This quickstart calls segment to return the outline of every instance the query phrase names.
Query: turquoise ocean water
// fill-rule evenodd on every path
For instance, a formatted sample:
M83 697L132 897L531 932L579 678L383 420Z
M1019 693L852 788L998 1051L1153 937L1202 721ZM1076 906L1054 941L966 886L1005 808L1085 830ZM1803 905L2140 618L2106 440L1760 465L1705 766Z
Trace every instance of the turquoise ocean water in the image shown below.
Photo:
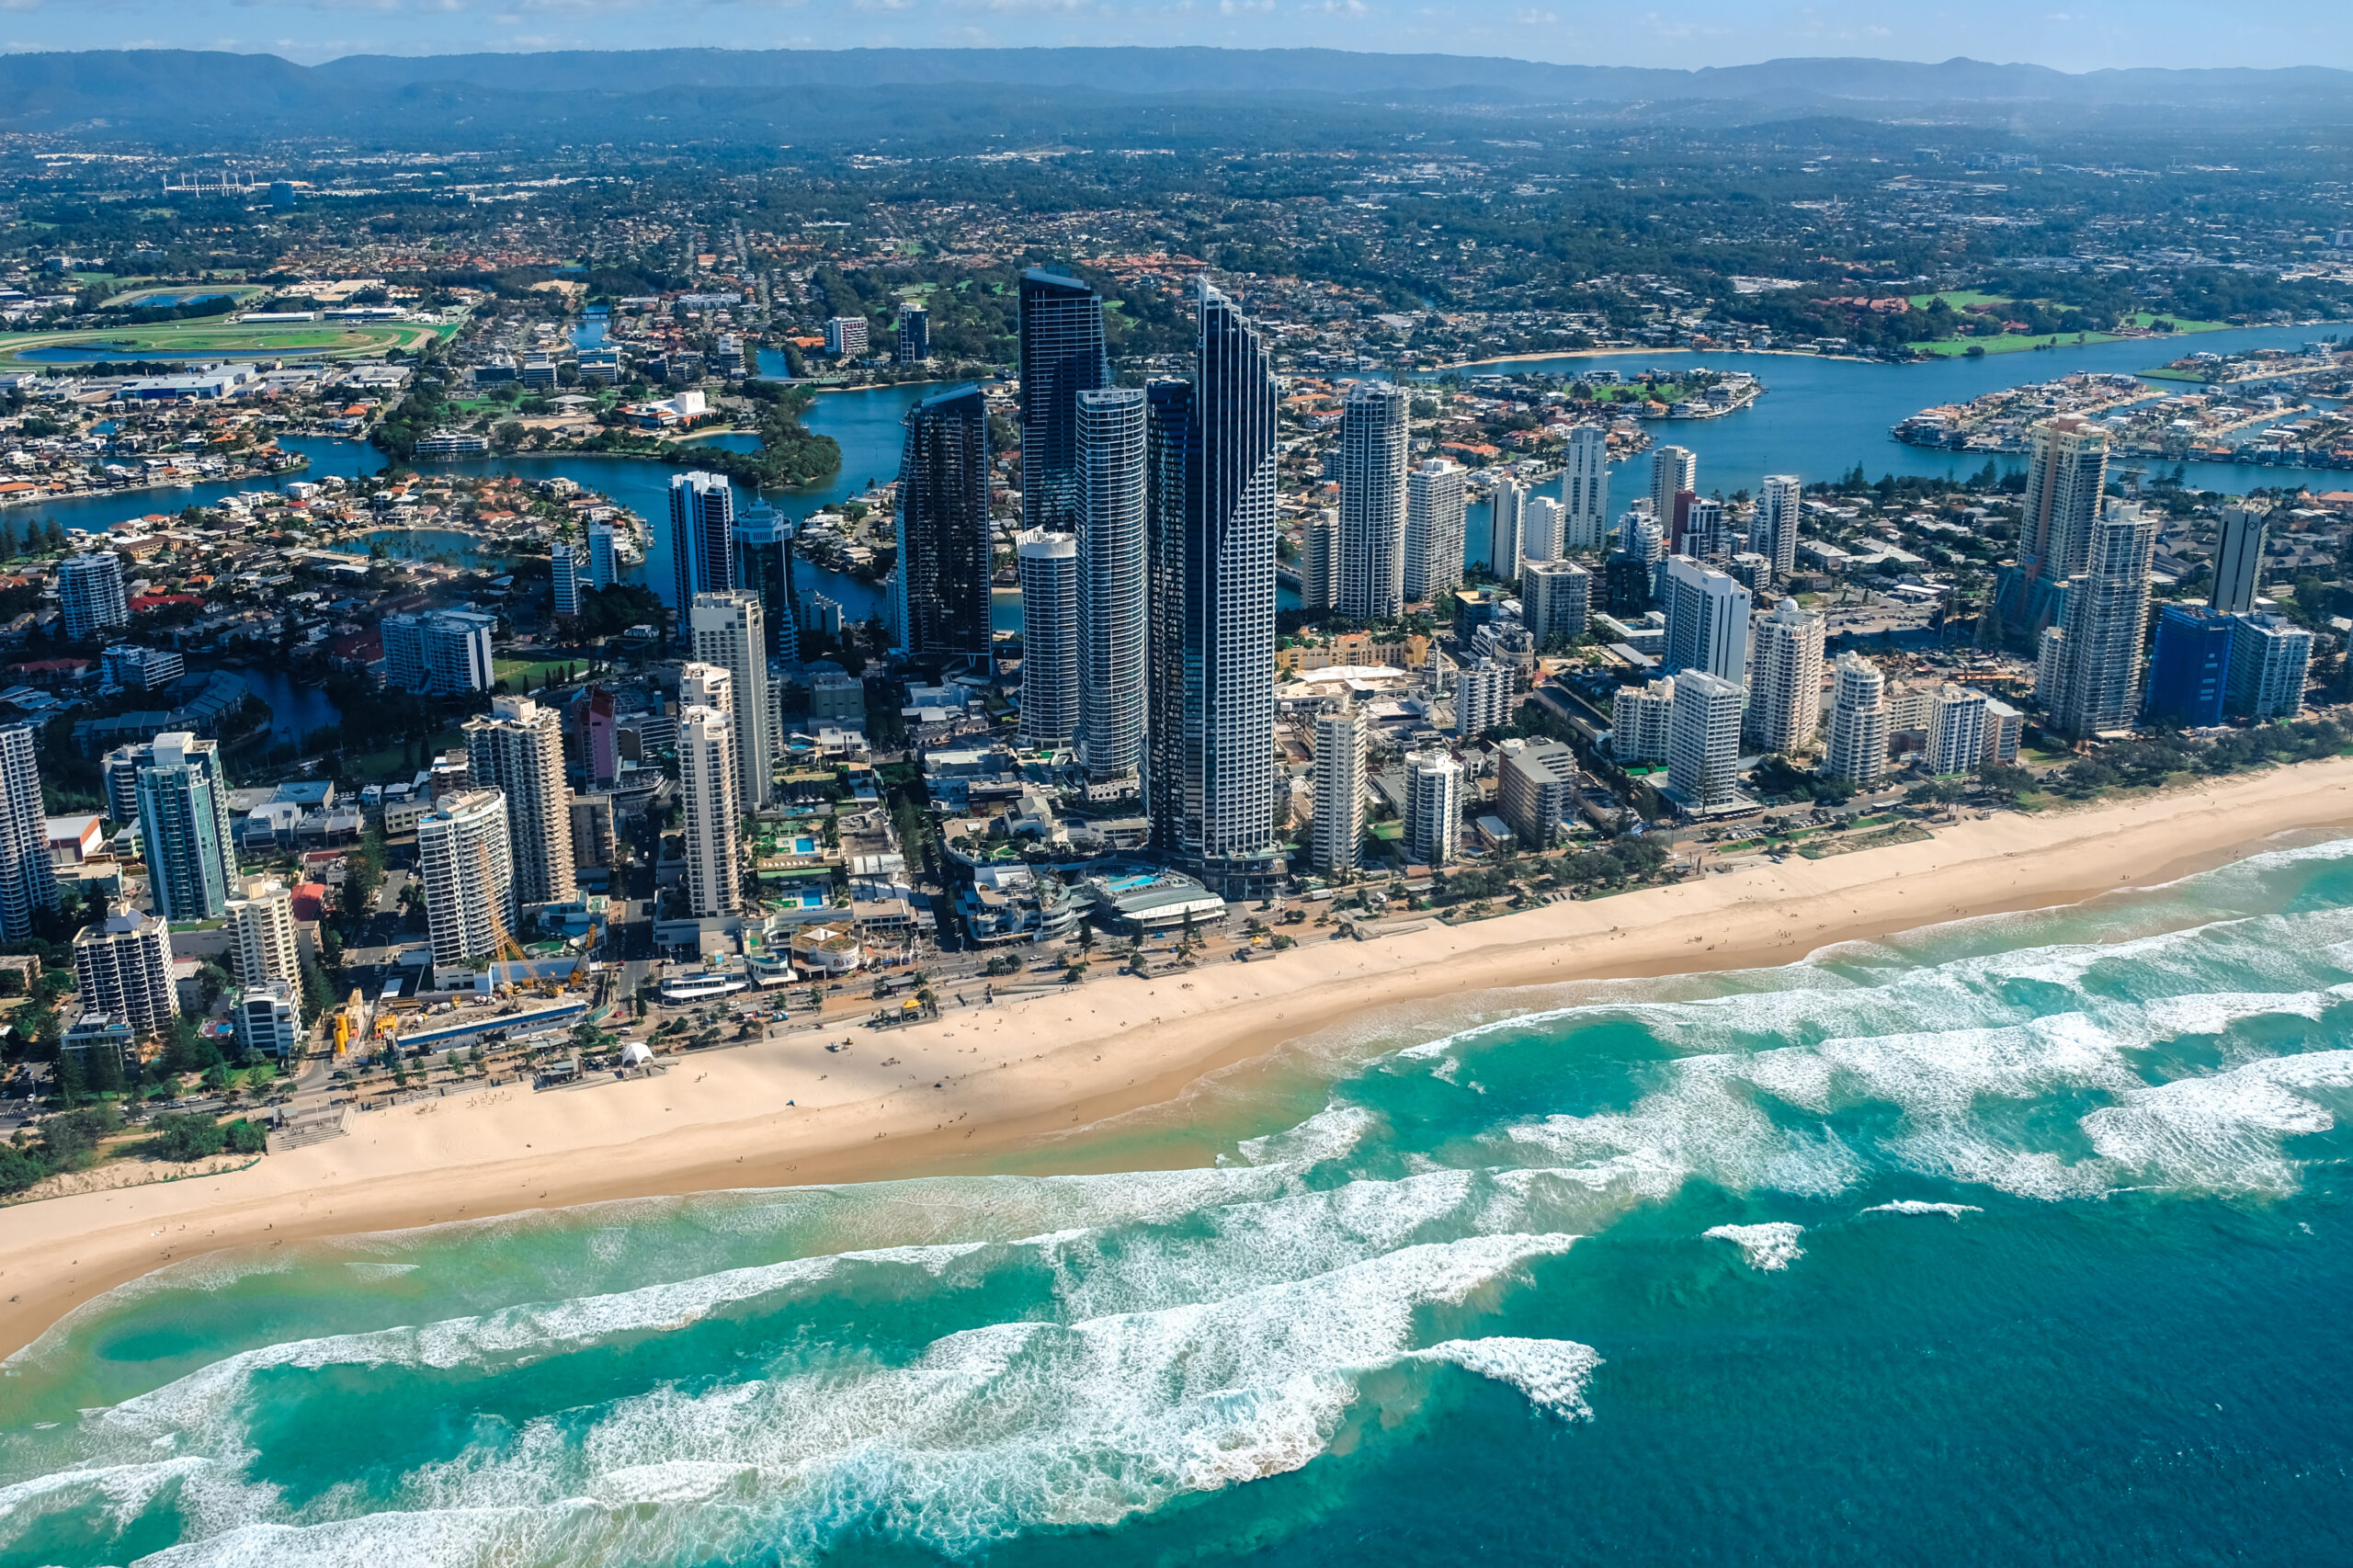
M2086 907L1960 922L1767 971L1517 992L1358 1023L995 1175L622 1203L177 1265L92 1304L7 1364L0 1383L0 1562L23 1563L603 1565L1075 1563L2313 1564L2353 1561L2353 1244L2344 1119L2353 1111L2353 841L2302 845Z

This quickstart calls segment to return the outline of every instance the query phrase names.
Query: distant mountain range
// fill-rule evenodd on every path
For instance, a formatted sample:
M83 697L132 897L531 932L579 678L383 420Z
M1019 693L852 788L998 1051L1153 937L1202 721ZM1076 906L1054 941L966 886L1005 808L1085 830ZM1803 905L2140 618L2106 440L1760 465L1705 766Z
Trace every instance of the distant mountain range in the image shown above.
M1964 118L2079 118L2163 109L2353 119L2353 73L2325 68L2105 71L2075 74L2038 66L1956 59L1932 64L1858 59L1793 59L1692 71L1552 64L1497 58L1354 53L1336 50L1078 49L685 50L350 57L306 67L273 56L167 51L0 54L0 128L193 141L331 134L428 145L612 134L641 140L766 140L780 132L809 141L972 134L974 117L1046 134L1057 122L1149 124L1188 103L1246 104L1255 114L1276 111L1279 98L1358 112L1472 105L1496 111L1568 108L1690 114L1706 105L1739 119L1829 113L1876 119L1926 113Z

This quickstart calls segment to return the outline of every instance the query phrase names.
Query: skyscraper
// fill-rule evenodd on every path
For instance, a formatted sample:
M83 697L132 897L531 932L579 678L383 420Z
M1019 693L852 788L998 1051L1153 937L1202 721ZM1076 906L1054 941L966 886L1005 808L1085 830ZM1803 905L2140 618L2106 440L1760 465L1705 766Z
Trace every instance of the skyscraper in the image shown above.
M915 660L936 660L984 676L994 672L989 590L993 567L989 512L989 469L986 404L977 386L935 394L907 413L898 493L896 587L902 647Z
M1776 580L1785 580L1794 573L1796 549L1802 518L1801 481L1793 474L1765 475L1749 531L1748 551L1768 559Z
M2050 690L2043 687L2044 671L2039 668L2036 696L2046 706L2049 724L2060 735L2085 740L2103 731L2128 728L2139 715L2150 569L2157 526L2136 504L2111 501L2086 530L2082 570L2068 577L2061 640L2050 665Z
M731 676L726 670L701 663L683 666L677 742L684 822L683 843L689 915L701 920L733 914L740 908L736 738Z
M1593 608L1593 575L1584 567L1569 560L1530 561L1523 569L1520 590L1526 626L1540 651L1559 651L1586 635Z
M699 471L672 475L669 493L675 597L671 606L682 635L690 605L697 594L731 590L736 585L733 575L734 503L732 486L725 476Z
M2086 569L2092 528L2100 516L2109 447L2108 431L2096 423L2076 415L2061 415L2031 427L2028 479L2018 547L2018 564L2029 580L2058 583Z
M588 575L590 586L599 591L608 588L619 579L614 529L608 521L596 520L588 524Z
M1822 617L1808 612L1793 598L1783 598L1771 614L1754 621L1755 648L1749 685L1747 728L1751 740L1765 751L1790 755L1811 746L1820 727L1824 623Z
M1742 686L1693 668L1677 675L1669 719L1668 754L1669 790L1686 806L1705 809L1724 805L1736 796L1740 732L1745 696Z
M1273 833L1273 788L1277 392L1262 337L1237 308L1204 279L1197 285L1197 365L1184 466L1186 495L1181 577L1176 607L1180 643L1177 664L1183 684L1175 853L1224 897L1256 897L1269 891L1281 870Z
M1736 686L1745 684L1748 673L1752 594L1731 576L1680 555L1667 558L1665 588L1666 622L1663 667L1668 675L1699 669Z
M521 904L568 902L577 897L570 823L570 793L566 784L560 714L527 698L503 695L493 699L491 714L472 719L463 725L471 782L478 788L494 788L503 793L512 843L511 871L517 901Z
M1143 765L1147 712L1147 395L1142 389L1105 389L1078 393L1080 501L1077 544L1078 751L1090 779L1099 782L1139 777Z
M1875 787L1885 772L1888 753L1889 722L1883 676L1878 667L1856 653L1840 653L1835 665L1832 703L1824 770L1829 777L1846 779L1859 790Z
M691 645L696 662L725 669L730 675L739 776L735 794L738 811L754 813L769 806L772 799L773 757L777 750L773 710L769 697L764 608L756 593L739 590L697 596L689 611Z
M2243 498L2226 504L2222 510L2213 569L2214 578L2210 604L2222 613L2238 615L2252 613L2262 588L2263 563L2270 509L2268 503Z
M73 949L80 1011L99 1013L130 1024L142 1034L165 1027L178 1012L170 934L166 918L140 912L126 903L114 908L104 921L89 926L74 936Z
M2296 717L2302 710L2313 641L2313 632L2276 614L2250 614L2234 618L2227 706L2234 716L2255 720Z
M1562 825L1575 819L1575 753L1566 744L1555 740L1506 741L1496 769L1496 809L1522 847L1540 851L1553 846Z
M1567 553L1563 547L1566 526L1566 510L1557 499L1532 494L1526 502L1522 545L1523 566L1527 561L1549 561L1563 559Z
M1193 388L1189 381L1164 378L1148 383L1146 390L1147 705L1145 802L1154 845L1170 857L1180 857L1186 838L1188 757L1191 751L1187 722L1188 477L1188 446L1191 436Z
M559 541L551 548L552 610L559 616L578 615L580 608L581 548L570 541Z
M1524 554L1527 492L1512 478L1496 479L1490 491L1489 571L1504 582L1517 584Z
M1671 678L1653 680L1641 687L1620 686L1614 694L1611 755L1622 765L1662 762L1668 756L1670 726L1675 684Z
M1466 740L1475 738L1494 728L1511 722L1512 669L1492 658L1483 658L1460 670L1455 699L1457 736Z
M1351 709L1320 714L1315 723L1314 800L1312 848L1314 869L1326 876L1348 873L1358 869L1364 824L1365 740L1362 724Z
M130 620L119 556L111 550L97 550L67 556L55 571L61 614L65 638L72 642L87 641L110 629L127 626Z
M504 796L496 790L465 789L442 797L417 825L418 854L434 965L438 969L469 969L500 956L504 945L511 941L517 910L509 826Z
M895 361L902 366L920 365L929 358L928 316L926 307L908 301L898 307Z
M1325 507L1313 510L1302 519L1300 553L1301 608L1312 612L1333 610L1339 603L1341 554L1338 508Z
M1672 533L1672 520L1677 513L1676 497L1683 493L1696 493L1696 453L1678 446L1664 445L1652 449L1650 497L1654 516Z
M738 588L755 593L761 601L767 652L799 658L799 615L794 579L793 525L771 506L759 502L744 508L735 524L736 571L733 578Z
M1984 692L1948 682L1941 685L1930 699L1926 752L1929 773L1938 777L1976 772L1983 765L1986 751L1987 699Z
M154 909L167 923L218 919L225 914L236 871L226 777L222 770L218 743L182 731L157 734L151 745L135 753L140 821Z
M1344 403L1339 444L1341 494L1336 606L1342 615L1359 619L1390 619L1401 615L1404 598L1407 522L1406 479L1409 459L1409 396L1404 388L1387 381L1361 380L1351 384Z
M36 729L26 722L0 729L0 935L14 941L30 936L35 911L54 908L57 901L54 873L50 855L42 789L36 754Z
M1448 459L1428 459L1410 473L1407 483L1406 534L1402 591L1406 603L1434 600L1458 588L1461 583L1466 504L1463 469Z
M1078 393L1107 386L1110 379L1105 353L1101 298L1078 279L1041 268L1030 268L1019 283L1019 351L1023 518L1025 528L1065 532L1075 529L1080 504Z
M385 655L386 687L435 696L450 696L488 689L495 681L494 642L496 617L475 611L443 609L385 616L379 626Z
M1019 741L1026 747L1052 748L1070 744L1080 722L1081 692L1078 612L1078 540L1073 534L1034 529L1023 532L1017 540L1017 568L1022 594L1023 632Z
M1563 460L1563 496L1566 517L1561 549L1564 553L1582 553L1601 550L1608 523L1608 470L1606 431L1598 425L1587 424L1574 427L1567 439Z
M1407 794L1404 837L1409 861L1435 868L1448 865L1459 857L1463 782L1461 764L1445 751L1415 753L1406 759Z
M272 981L301 982L300 951L290 892L280 881L256 879L246 882L229 904L227 917L232 935L231 956L238 983L251 987Z
M2175 603L2164 605L2158 619L2146 695L2147 715L2155 722L2194 728L2220 725L2225 718L2236 619L2202 605Z

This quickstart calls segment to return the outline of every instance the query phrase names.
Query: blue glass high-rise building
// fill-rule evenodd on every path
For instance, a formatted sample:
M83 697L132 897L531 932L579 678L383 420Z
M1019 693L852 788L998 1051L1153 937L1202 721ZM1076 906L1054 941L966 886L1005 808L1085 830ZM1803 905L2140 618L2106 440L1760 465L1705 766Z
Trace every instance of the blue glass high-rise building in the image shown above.
M674 611L677 627L683 637L688 610L698 594L732 590L738 585L733 573L734 514L733 488L726 475L691 471L672 476L670 490L671 537L674 574Z
M1197 361L1188 398L1159 384L1148 391L1146 467L1158 493L1151 497L1155 693L1150 810L1163 849L1229 899L1265 896L1284 870L1273 830L1277 389L1264 340L1237 307L1205 281L1197 286ZM1181 465L1171 448L1180 408L1184 418ZM1181 508L1167 487L1181 481Z
M909 657L987 675L994 671L991 607L992 544L989 514L989 458L986 402L977 386L935 394L907 413L897 497L895 593L901 648Z
M2224 720L2235 619L2204 605L2177 603L2165 606L2157 627L2148 686L2147 714L2154 721L2191 728L2217 725Z
M1025 529L1075 530L1081 505L1078 394L1109 384L1100 297L1076 278L1034 267L1022 277L1019 298L1023 519Z

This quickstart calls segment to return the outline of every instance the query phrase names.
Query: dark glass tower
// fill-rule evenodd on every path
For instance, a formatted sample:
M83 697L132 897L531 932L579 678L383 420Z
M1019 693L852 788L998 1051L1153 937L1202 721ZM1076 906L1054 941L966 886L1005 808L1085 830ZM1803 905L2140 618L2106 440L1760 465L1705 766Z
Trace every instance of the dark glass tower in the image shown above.
M671 606L680 635L684 637L688 609L697 594L732 590L737 585L733 571L733 491L725 475L691 472L672 476L670 490L671 530L675 597Z
M736 583L760 595L764 608L764 619L769 653L799 657L799 614L793 582L793 540L797 528L770 506L756 503L745 508L735 522Z
M1020 284L1021 461L1024 529L1074 530L1080 509L1078 393L1108 385L1100 297L1074 278L1034 268L1025 273Z
M1182 613L1185 568L1187 462L1191 424L1192 385L1183 380L1160 380L1148 384L1146 418L1147 729L1144 793L1154 848L1172 859L1181 858L1188 808L1185 633Z
M1179 395L1158 383L1150 390L1146 449L1151 475L1154 732L1152 747L1156 786L1150 810L1165 854L1199 872L1213 890L1236 900L1267 895L1284 870L1273 839L1277 388L1262 338L1238 309L1204 281L1198 286L1197 374L1183 404L1182 461L1172 453Z
M982 675L994 674L990 606L992 555L989 514L989 472L986 405L978 387L935 394L907 413L897 499L897 609L901 648L911 658L938 661Z

